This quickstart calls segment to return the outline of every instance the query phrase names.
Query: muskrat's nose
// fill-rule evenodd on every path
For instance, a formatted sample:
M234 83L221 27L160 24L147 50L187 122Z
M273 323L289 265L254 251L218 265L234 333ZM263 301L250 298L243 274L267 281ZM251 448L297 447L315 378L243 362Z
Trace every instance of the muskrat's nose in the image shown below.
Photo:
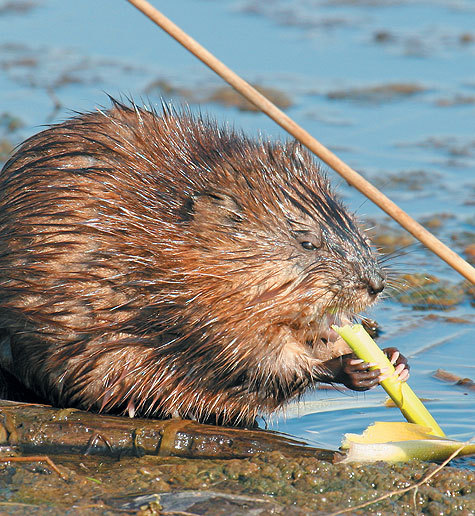
M367 278L367 291L371 296L375 296L382 292L385 286L385 278L381 274L377 273Z

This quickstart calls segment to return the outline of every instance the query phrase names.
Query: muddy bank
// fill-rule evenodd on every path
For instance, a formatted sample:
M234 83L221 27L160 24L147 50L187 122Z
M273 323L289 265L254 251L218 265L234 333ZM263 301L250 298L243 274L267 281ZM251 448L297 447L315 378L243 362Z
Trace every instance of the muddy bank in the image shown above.
M437 465L415 461L391 466L383 463L361 465L334 463L342 458L338 452L318 450L271 432L220 428L183 421L154 421L95 415L72 409L53 409L49 407L2 402L0 434L0 514L186 514L190 515L299 514L327 514L373 500L387 493L416 483L434 470ZM351 514L411 514L416 510L421 514L470 515L475 509L473 490L475 473L461 467L445 467L415 491L372 504Z
M418 462L389 466L384 464L362 465L333 464L308 457L290 459L279 452L266 452L250 458L222 460L147 456L116 459L81 456L50 456L63 474L65 481L44 462L0 464L0 510L2 514L115 514L124 512L130 514L160 514L160 507L171 514L181 499L180 510L190 514L222 515L257 514L326 514L372 500L390 491L401 488L418 481L437 466ZM427 484L412 492L376 503L360 510L354 510L350 514L437 514L467 516L475 511L475 501L472 491L475 479L474 472L448 467L435 475ZM195 491L185 496L188 490Z

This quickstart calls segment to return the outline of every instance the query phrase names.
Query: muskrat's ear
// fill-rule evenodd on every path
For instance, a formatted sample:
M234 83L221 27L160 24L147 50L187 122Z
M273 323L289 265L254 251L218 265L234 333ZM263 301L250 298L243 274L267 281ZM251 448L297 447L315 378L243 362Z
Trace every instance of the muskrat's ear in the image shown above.
M215 191L211 192L201 192L193 195L186 200L182 207L182 220L193 220L197 222L231 225L231 226L241 222L243 218L241 205L230 195Z

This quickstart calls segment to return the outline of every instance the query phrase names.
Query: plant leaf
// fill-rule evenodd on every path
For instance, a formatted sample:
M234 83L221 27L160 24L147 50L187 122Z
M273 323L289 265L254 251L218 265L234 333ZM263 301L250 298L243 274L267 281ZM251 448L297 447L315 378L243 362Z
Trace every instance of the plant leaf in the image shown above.
M345 434L341 448L347 452L346 458L341 462L374 462L378 461L395 462L405 462L412 459L444 461L454 452L460 448L459 456L475 454L475 443L465 443L447 438L437 437L429 433L430 428L412 423L400 422L377 422L368 427L361 435L355 434Z

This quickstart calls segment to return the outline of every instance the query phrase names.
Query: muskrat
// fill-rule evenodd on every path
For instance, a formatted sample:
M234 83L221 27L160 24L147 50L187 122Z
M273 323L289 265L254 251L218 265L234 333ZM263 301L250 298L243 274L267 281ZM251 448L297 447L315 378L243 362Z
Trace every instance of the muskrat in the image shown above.
M50 404L133 416L180 417L224 424L252 425L257 415L271 413L318 382L342 383L355 390L365 390L377 384L382 375L352 356L330 327L373 304L385 286L385 274L367 238L334 194L315 161L300 144L254 140L205 118L164 106L162 113L114 101L110 110L79 115L27 139L4 166L0 179L0 363L5 377ZM406 359L390 350L401 378L407 377Z

